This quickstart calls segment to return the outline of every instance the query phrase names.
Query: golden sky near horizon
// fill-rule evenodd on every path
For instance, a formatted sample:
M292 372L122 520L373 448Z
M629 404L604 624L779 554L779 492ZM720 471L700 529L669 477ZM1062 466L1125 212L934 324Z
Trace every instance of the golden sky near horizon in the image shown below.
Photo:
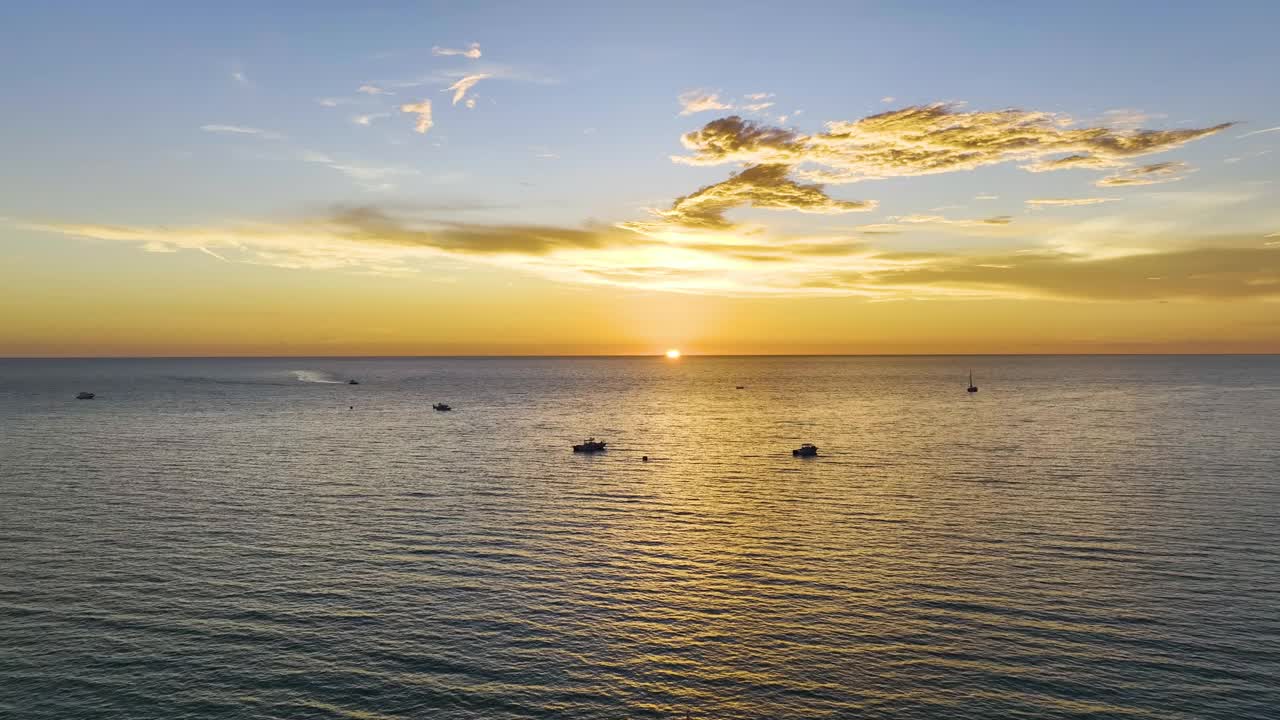
M534 39L514 16L499 24L475 10L438 17L424 7L397 28L361 26L335 45L316 35L339 21L320 12L266 40L251 38L237 19L214 14L199 22L188 53L149 43L164 18L55 18L34 10L13 20L27 31L1 55L13 102L0 139L0 356L224 355L655 354L676 346L687 354L1225 352L1280 352L1280 199L1275 162L1280 113L1266 68L1280 64L1280 50L1219 35L1212 15L1149 19L1127 35L1041 10L1014 29L948 10L906 11L774 37L768 22L743 17L730 27L672 28L626 7L538 16L551 24ZM907 29L966 25L978 34L943 34L914 62L879 64L917 36ZM1172 43L1192 27L1218 50L1191 56ZM39 39L69 30L83 41L64 55ZM737 44L743 32L777 41L765 57ZM67 108L71 98L93 108L91 128Z

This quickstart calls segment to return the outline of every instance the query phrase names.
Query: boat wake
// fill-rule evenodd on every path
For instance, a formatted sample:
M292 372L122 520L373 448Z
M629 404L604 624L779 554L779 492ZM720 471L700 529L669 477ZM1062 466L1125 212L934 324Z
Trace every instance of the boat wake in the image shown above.
M291 372L298 381L311 383L334 384L341 384L345 381L338 379L330 373L308 370L293 370Z

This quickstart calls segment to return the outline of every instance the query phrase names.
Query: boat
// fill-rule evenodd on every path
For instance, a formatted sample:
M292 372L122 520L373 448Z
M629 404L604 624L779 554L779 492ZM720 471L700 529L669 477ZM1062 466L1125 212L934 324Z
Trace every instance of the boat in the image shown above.
M602 441L596 441L593 436L580 444L573 445L573 452L578 453L592 453L606 450L606 442Z
M83 400L90 400L95 398L95 394L90 392L79 392L76 397L76 399Z
M352 385L358 385L360 384L357 380L353 379L349 379L351 380L348 380L347 384Z
M818 452L817 446L809 443L805 443L799 448L792 451L794 457L813 457L817 456Z
M434 410L439 411L449 411L452 409L451 406L445 403L434 403L432 406Z
M970 371L969 378L969 383L967 388L967 392L972 393L978 392L978 388L973 382L973 378L972 371Z
M740 389L745 389L745 386L739 385L735 387L737 388L735 389L742 390Z

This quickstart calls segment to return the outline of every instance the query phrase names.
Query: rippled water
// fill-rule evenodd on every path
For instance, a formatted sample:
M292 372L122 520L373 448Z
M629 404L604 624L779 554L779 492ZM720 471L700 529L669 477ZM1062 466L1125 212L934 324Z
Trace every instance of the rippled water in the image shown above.
M986 358L798 358L0 361L0 718L1277 718L1280 714L1280 358ZM568 447L590 433L610 441L607 454L573 455ZM820 445L818 459L790 457L802 441ZM970 365L982 391L963 392ZM432 401L453 403L452 413L432 412Z

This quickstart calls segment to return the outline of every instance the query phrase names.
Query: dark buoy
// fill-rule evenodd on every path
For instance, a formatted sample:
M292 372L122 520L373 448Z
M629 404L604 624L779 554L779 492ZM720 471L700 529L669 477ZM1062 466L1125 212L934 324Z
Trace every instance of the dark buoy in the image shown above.
M647 462L649 461L649 457L646 455L641 457L643 462Z

